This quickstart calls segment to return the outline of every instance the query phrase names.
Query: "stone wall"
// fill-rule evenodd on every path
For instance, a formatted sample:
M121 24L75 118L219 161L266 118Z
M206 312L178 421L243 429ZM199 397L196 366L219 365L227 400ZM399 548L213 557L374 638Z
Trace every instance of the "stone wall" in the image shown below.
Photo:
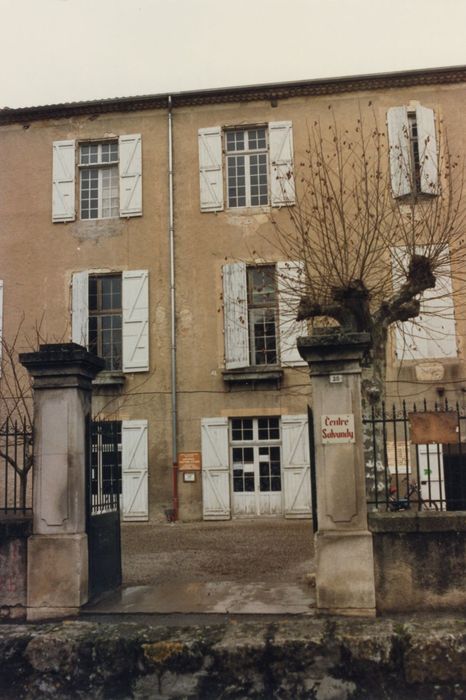
M375 575L376 579L376 606L379 613L427 610L449 610L464 609L466 602L466 519L463 513L407 512L399 513L369 513L369 526L373 533Z
M10 518L0 520L0 619L15 619L24 617L26 613L27 571L27 538L32 532L32 519L28 518L21 519L9 517Z
M466 628L464 620L435 618L415 622L401 619L393 620L330 619L294 616L274 621L243 621L238 618L200 626L178 627L172 622L169 627L155 624L69 622L44 625L0 625L0 695L3 700L27 700L93 698L118 698L122 700L206 700L251 698L262 700L275 698L299 700L404 700L415 698L442 700L466 698Z

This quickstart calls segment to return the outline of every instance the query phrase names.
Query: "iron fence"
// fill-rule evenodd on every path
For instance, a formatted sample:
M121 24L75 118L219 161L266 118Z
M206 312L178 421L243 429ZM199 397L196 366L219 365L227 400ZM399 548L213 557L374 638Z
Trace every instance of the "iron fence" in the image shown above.
M0 517L13 515L32 515L32 477L33 455L33 433L32 429L25 420L7 420L0 427Z
M425 401L420 405L413 404L411 409L404 401L400 408L394 405L388 409L384 403L379 411L373 408L370 415L364 417L366 457L366 474L371 485L368 491L367 504L373 509L395 512L409 509L439 511L466 511L466 417L458 404L451 406L447 401L433 404L431 409Z

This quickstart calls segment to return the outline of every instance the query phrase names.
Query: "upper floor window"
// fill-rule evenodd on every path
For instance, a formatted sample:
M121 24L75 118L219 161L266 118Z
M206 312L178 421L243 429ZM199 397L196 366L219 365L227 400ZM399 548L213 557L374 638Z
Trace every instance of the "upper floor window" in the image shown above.
M244 262L231 263L223 266L223 288L225 363L227 369L284 365L294 365L305 364L298 352L296 342L299 335L307 335L307 327L305 323L296 321L296 313L302 281L303 266L300 262L285 261L272 264L247 266Z
M420 311L417 317L396 324L395 331L395 347L396 357L401 360L443 359L457 357L457 348L455 314L453 292L449 254L445 251L443 262L436 274L435 288L426 289L420 296ZM411 255L410 251L406 247L392 248L392 262L393 286L395 290L400 288L405 281ZM424 254L424 246L417 246L416 253Z
M387 115L391 180L393 193L395 197L426 195L436 195L438 191L438 160L435 124L435 116L433 110L419 105L412 108L404 107L394 107L388 110Z
M118 156L118 142L80 144L80 157L79 161L80 177L80 205L81 219L111 218L119 216L119 179Z
M72 341L87 348L105 359L107 371L144 372L149 371L149 307L148 270L133 270L115 273L97 274L85 270L72 274Z
M89 350L105 359L107 370L121 370L122 366L122 283L121 274L111 275L89 276Z
M277 365L278 352L277 343L277 300L275 266L257 266L247 268L248 298L249 332L250 365Z
M228 208L238 207L268 205L268 169L267 134L266 127L250 129L238 129L225 132L225 141L227 176L227 192Z
M104 219L114 217L142 216L142 143L140 134L133 134L102 142L85 142L78 144L75 140L57 141L53 143L52 220L56 222L74 221L76 217L76 193L79 189L79 215L81 219ZM76 183L79 170L79 183Z
M294 204L295 200L293 169L293 142L291 121L271 122L267 125L236 128L216 126L199 130L200 205L203 212L224 210L225 194L227 207L233 209L271 205L279 207Z

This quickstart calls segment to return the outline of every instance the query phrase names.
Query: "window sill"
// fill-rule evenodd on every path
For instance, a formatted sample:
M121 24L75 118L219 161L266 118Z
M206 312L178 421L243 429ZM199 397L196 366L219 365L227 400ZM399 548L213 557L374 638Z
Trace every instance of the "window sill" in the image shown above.
M264 387L268 385L273 385L273 388L279 388L283 377L284 372L282 368L277 365L269 366L251 366L242 368L222 370L223 379L228 385L233 386L236 384L249 385L253 388L257 386Z
M270 204L266 205L251 206L239 207L230 207L226 206L225 209L226 213L230 215L238 214L239 215L247 215L251 216L254 215L269 214L271 211L271 205Z
M99 374L95 378L92 383L94 387L107 386L122 386L125 382L125 374L121 371L104 371Z

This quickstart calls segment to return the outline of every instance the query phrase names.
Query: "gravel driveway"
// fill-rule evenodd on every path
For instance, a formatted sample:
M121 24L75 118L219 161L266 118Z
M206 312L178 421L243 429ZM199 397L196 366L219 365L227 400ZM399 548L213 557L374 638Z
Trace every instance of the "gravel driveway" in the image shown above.
M313 551L312 528L310 520L289 520L268 518L264 519L212 522L178 523L124 523L122 527L123 585L128 586L168 583L174 581L181 583L234 581L240 583L264 581L271 582L292 583L303 580L313 569Z

